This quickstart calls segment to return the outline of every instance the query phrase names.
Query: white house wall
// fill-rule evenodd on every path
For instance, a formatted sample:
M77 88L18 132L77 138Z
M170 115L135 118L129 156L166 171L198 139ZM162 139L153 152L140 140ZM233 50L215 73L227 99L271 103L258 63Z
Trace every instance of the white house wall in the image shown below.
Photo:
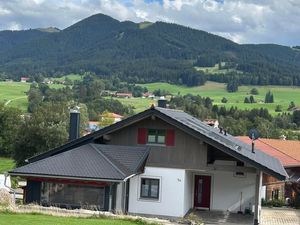
M131 179L130 180L129 208L129 213L136 214L140 214L157 215L173 217L183 217L186 211L185 209L187 206L185 200L185 192L188 192L188 189L184 189L189 185L185 181L185 170L181 169L175 169L152 167L145 167L145 172L142 174ZM160 179L160 185L159 200L148 200L140 198L140 182L142 177Z
M213 171L212 174L212 193L211 210L218 210L236 212L240 210L240 203L242 203L242 207L241 210L244 211L246 207L252 209L252 205L254 205L255 187L255 173L246 173L245 177L236 177L233 172Z

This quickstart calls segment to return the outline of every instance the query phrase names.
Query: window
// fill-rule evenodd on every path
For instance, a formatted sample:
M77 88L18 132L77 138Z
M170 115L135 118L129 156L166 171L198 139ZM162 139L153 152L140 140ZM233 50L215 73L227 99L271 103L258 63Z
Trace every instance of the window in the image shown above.
M105 193L104 187L84 186L72 184L54 183L42 182L41 195L41 201L42 205L52 206L50 205L65 207L83 208L103 210L104 209Z
M148 129L148 138L147 142L153 144L165 144L166 131L164 130L152 129Z
M143 178L141 180L141 186L140 197L142 198L155 199L159 199L159 185L160 181L159 179L155 179Z

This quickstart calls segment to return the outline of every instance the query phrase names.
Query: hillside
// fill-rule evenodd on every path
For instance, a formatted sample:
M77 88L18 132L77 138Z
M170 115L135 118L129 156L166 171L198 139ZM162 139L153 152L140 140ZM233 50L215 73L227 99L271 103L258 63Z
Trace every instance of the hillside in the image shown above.
M234 76L242 84L263 85L270 84L293 85L300 85L300 52L294 48L276 45L240 45L224 38L205 32L178 25L161 22L137 24L129 21L121 22L103 14L97 14L81 21L61 31L49 32L43 29L39 29L24 31L0 31L0 73L16 78L26 75L41 74L53 76L70 73L79 73L83 71L91 71L103 76L115 75L124 80L135 82L157 82L162 81L192 85L201 84L205 81L204 72L192 70L195 67L210 67L220 63L225 63L223 76L218 73L209 75L208 79L221 82L227 82Z

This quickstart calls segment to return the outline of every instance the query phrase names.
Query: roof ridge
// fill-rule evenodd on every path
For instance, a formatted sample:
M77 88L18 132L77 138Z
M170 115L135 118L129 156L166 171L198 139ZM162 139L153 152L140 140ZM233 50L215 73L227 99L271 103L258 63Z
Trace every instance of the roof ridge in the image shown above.
M110 164L120 173L124 176L126 177L127 175L111 161L117 161L112 159L110 159L112 158L108 156L101 151L102 150L97 148L91 143L87 144L90 146L97 152L102 156L103 156L106 161ZM117 162L120 164L122 163Z
M273 148L274 149L275 149L281 153L295 160L300 163L300 160L297 159L292 156L291 156L288 154L273 146L267 143L260 139L259 140L259 141Z

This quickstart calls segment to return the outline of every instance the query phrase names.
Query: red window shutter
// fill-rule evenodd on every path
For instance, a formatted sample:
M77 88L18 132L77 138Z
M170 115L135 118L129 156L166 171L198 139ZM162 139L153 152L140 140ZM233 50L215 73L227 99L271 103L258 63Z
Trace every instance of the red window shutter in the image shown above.
M166 133L166 145L169 146L174 146L175 144L175 131L172 129L168 129Z
M138 133L137 140L138 144L146 144L147 140L147 129L145 128L138 128Z

